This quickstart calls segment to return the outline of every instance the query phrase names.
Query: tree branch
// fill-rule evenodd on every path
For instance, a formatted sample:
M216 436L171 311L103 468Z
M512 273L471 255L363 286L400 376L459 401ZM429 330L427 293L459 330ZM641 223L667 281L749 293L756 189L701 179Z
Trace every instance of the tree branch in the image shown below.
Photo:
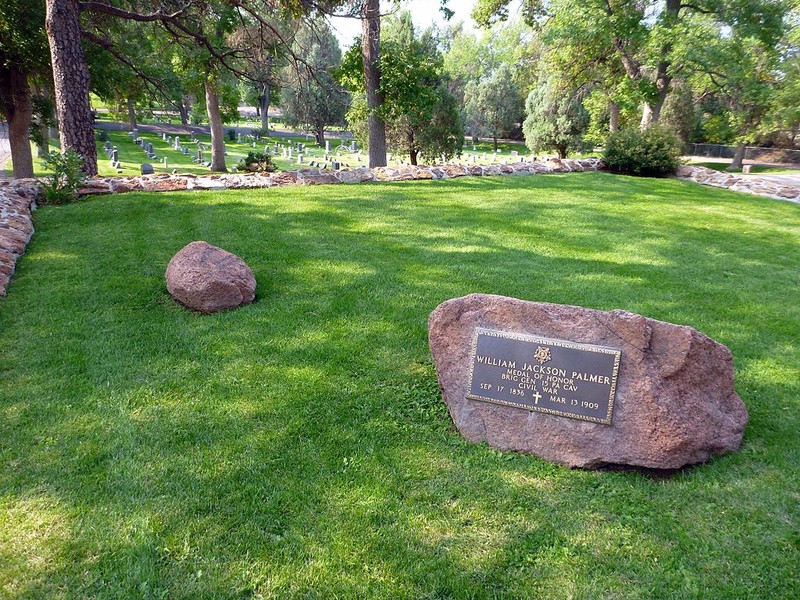
M120 18L142 22L148 22L170 20L176 19L189 9L191 3L186 4L176 12L167 14L160 10L156 12L148 14L142 14L124 10L101 2L87 1L77 3L80 11L99 12Z

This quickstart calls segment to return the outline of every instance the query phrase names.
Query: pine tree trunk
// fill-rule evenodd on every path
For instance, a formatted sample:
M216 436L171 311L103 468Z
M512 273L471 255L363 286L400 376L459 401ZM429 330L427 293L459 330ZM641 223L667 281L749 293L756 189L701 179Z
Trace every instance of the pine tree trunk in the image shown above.
M137 121L135 105L134 101L132 97L127 97L127 109L130 127L131 131L137 129Z
M496 135L497 134L493 134L493 148L495 153L497 152L498 148L498 139Z
M13 176L17 178L29 178L34 176L32 156L29 139L29 132L33 113L32 106L30 88L26 74L15 67L0 67L0 98L2 102L2 113L7 116L9 128L9 139L13 169Z
M325 147L324 124L321 123L317 125L316 132L316 142L319 147Z
M225 163L223 126L220 113L218 95L215 84L207 78L205 82L205 89L207 112L209 119L211 138L211 148L212 152L211 165L211 171L218 172L226 172L227 170Z
M46 0L46 19L45 23L50 47L55 88L56 108L60 130L61 152L73 150L81 154L84 160L83 171L89 176L97 176L97 157L93 126L93 122L89 99L89 74L88 67L82 47L78 4L77 0Z
M368 114L368 137L369 167L373 168L387 165L385 123L377 112L383 104L384 99L379 90L380 82L380 70L379 66L380 52L380 0L364 0L361 14L362 24L362 52Z

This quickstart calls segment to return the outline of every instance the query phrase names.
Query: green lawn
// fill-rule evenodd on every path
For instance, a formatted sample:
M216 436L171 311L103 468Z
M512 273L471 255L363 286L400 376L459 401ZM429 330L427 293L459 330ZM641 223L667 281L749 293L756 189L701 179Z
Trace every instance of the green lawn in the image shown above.
M191 135L180 135L182 142L191 149L188 156L174 149L156 133L140 132L140 137L153 144L158 160L151 160L125 131L107 131L108 140L118 149L121 173L112 168L103 147L104 141L97 140L98 170L100 176L132 176L141 174L141 164L146 162L152 165L155 173L170 173L176 169L181 173L208 174L209 169L192 161L196 156L197 147L190 141ZM239 159L244 158L249 151L262 152L267 145L271 151L275 142L295 145L298 141L306 144L304 165L298 164L295 151L291 160L283 158L280 152L272 158L279 170L292 170L308 167L310 161L324 162L325 149L315 146L312 137L299 134L288 135L274 135L259 142L254 149L252 143L245 140L240 144L225 137L227 152L226 163L229 170L238 166ZM493 160L492 143L480 142L473 152L471 140L465 140L461 161L468 163L475 161L479 163L495 161L499 163L509 160L518 160L517 156L511 156L511 151L517 151L519 156L530 157L531 153L524 144L508 142L498 144L500 151ZM344 151L336 152L343 139L332 134L327 136L331 143L332 155L336 155L341 163L355 167L367 165L368 159L365 152L360 155ZM42 165L42 161L36 158L36 149L32 143L35 176L44 177L49 173ZM407 154L392 153L388 164L399 167L401 160L408 161ZM196 138L210 148L210 135L197 135ZM58 139L50 139L51 150L59 149ZM210 150L203 151L205 159L210 161ZM168 159L167 167L162 166L164 156ZM12 167L10 160L6 169L11 173ZM570 157L589 156L593 154L570 156Z
M751 173L756 174L762 173L765 174L769 174L796 175L800 173L800 166L795 168L775 167L764 165L753 165L751 169Z
M152 143L158 160L150 160L141 147L133 143L132 139L125 131L108 131L107 136L112 145L117 147L121 173L112 168L105 151L103 141L97 140L98 170L100 176L131 176L141 174L141 163L148 163L152 165L155 173L171 173L175 168L181 173L208 174L209 169L192 161L197 153L197 146L190 141L191 135L179 136L191 153L187 156L174 149L156 133L140 132L140 136L148 143ZM310 160L323 161L324 148L317 147L304 136L274 136L255 143L256 147L252 148L252 142L242 142L230 141L226 135L226 145L228 153L226 163L229 169L238 165L239 159L244 158L249 151L260 152L267 146L271 147L276 142L287 144L295 144L299 141L307 144L304 165L298 165L294 151L292 160L282 158L280 153L272 159L280 170L293 170L307 166ZM367 157L362 157L362 162L358 162L355 154L342 152L340 160L354 166L364 165ZM43 166L41 160L37 159L35 148L32 144L36 177L44 177L49 173ZM197 135L196 138L210 148L210 135ZM342 140L330 136L332 152L337 148ZM58 139L50 139L51 150L59 149ZM205 158L210 161L210 149L203 152ZM165 156L169 161L165 169L162 162ZM11 172L12 166L10 161L7 170Z
M63 207L41 207L35 214L36 233L0 307L0 597L9 598L658 598L799 598L800 549L800 206L673 181L584 174L218 192L101 196ZM751 414L742 450L664 479L633 472L574 471L536 459L469 444L452 430L428 352L426 319L441 301L475 291L635 313L695 327L732 348L738 389ZM200 238L243 256L257 276L257 303L212 317L193 314L170 301L162 276L169 260L184 244Z
M792 175L796 174L800 171L800 167L794 169L785 167L776 167L765 165L751 165L750 174L788 174ZM708 162L697 161L688 163L694 166L700 166L719 171L725 171L730 166L731 162L716 162L712 161ZM741 173L741 170L737 170L733 173Z

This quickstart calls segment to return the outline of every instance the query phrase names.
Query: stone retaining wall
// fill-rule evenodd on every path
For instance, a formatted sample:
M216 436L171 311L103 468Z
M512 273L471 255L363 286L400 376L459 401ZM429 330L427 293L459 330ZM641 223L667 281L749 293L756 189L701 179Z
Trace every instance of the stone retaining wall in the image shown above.
M32 217L31 213L35 208L35 201L39 194L40 184L32 179L0 180L0 295L5 295L7 286L15 267L16 261L23 253L33 233Z
M689 165L682 165L676 174L678 178L692 181L704 185L723 188L767 197L800 203L800 186L794 186L781 184L756 176L743 176L730 173L717 171L705 167Z
M597 158L575 160L571 159L484 165L462 165L381 167L372 169L363 167L334 171L326 169L313 168L264 174L258 173L232 173L203 175L181 174L172 175L164 174L130 177L94 178L80 189L81 195L116 193L132 191L163 191L267 188L280 186L361 183L371 181L394 181L447 179L466 176L528 175L535 174L577 172L599 170L602 161Z

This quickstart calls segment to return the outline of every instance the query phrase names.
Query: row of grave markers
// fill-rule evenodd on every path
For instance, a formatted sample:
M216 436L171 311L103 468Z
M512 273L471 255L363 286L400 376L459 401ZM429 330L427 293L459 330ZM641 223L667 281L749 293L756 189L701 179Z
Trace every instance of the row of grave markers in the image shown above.
M291 160L296 156L297 164L304 164L304 152L307 148L306 144L299 142L284 145L276 141L272 146L264 145L264 153L277 155L280 150L283 158ZM313 160L308 163L310 167L328 168L329 162L334 170L351 165L335 160L331 153L331 141L326 140L323 162ZM135 129L127 135L132 137L135 144L140 146L151 160L158 160L152 143L145 142L144 138L138 137L138 131ZM208 150L208 146L197 139L191 133L191 142L197 146L197 155L192 158L193 162L209 168L212 162L204 160L203 150ZM190 152L188 147L182 144L179 135L173 137L162 131L161 138L172 148L188 156ZM112 167L121 173L117 147L106 141L105 150L111 162ZM336 148L337 152L344 147L346 151L357 153L356 158L357 162L361 162L361 153L354 140L348 144L342 143ZM142 163L141 168L142 174L153 174L153 168L150 163ZM526 159L516 151L510 151L511 157L518 157L521 163ZM492 153L492 162L496 163L502 150L498 149L496 153ZM253 136L243 136L240 132L236 138L241 144L243 137L255 138ZM168 169L168 157L162 157L163 167ZM472 163L477 163L478 155L474 154L470 156ZM488 159L489 153L484 152L481 159L484 163ZM403 165L410 164L402 158L399 162ZM227 147L223 141L224 152L227 156ZM256 142L252 141L252 147L256 148ZM443 154L441 162L447 162ZM505 160L503 164L509 164L510 160ZM536 156L532 156L531 160L536 160ZM473 152L477 147L473 145ZM388 158L391 162L391 153Z

